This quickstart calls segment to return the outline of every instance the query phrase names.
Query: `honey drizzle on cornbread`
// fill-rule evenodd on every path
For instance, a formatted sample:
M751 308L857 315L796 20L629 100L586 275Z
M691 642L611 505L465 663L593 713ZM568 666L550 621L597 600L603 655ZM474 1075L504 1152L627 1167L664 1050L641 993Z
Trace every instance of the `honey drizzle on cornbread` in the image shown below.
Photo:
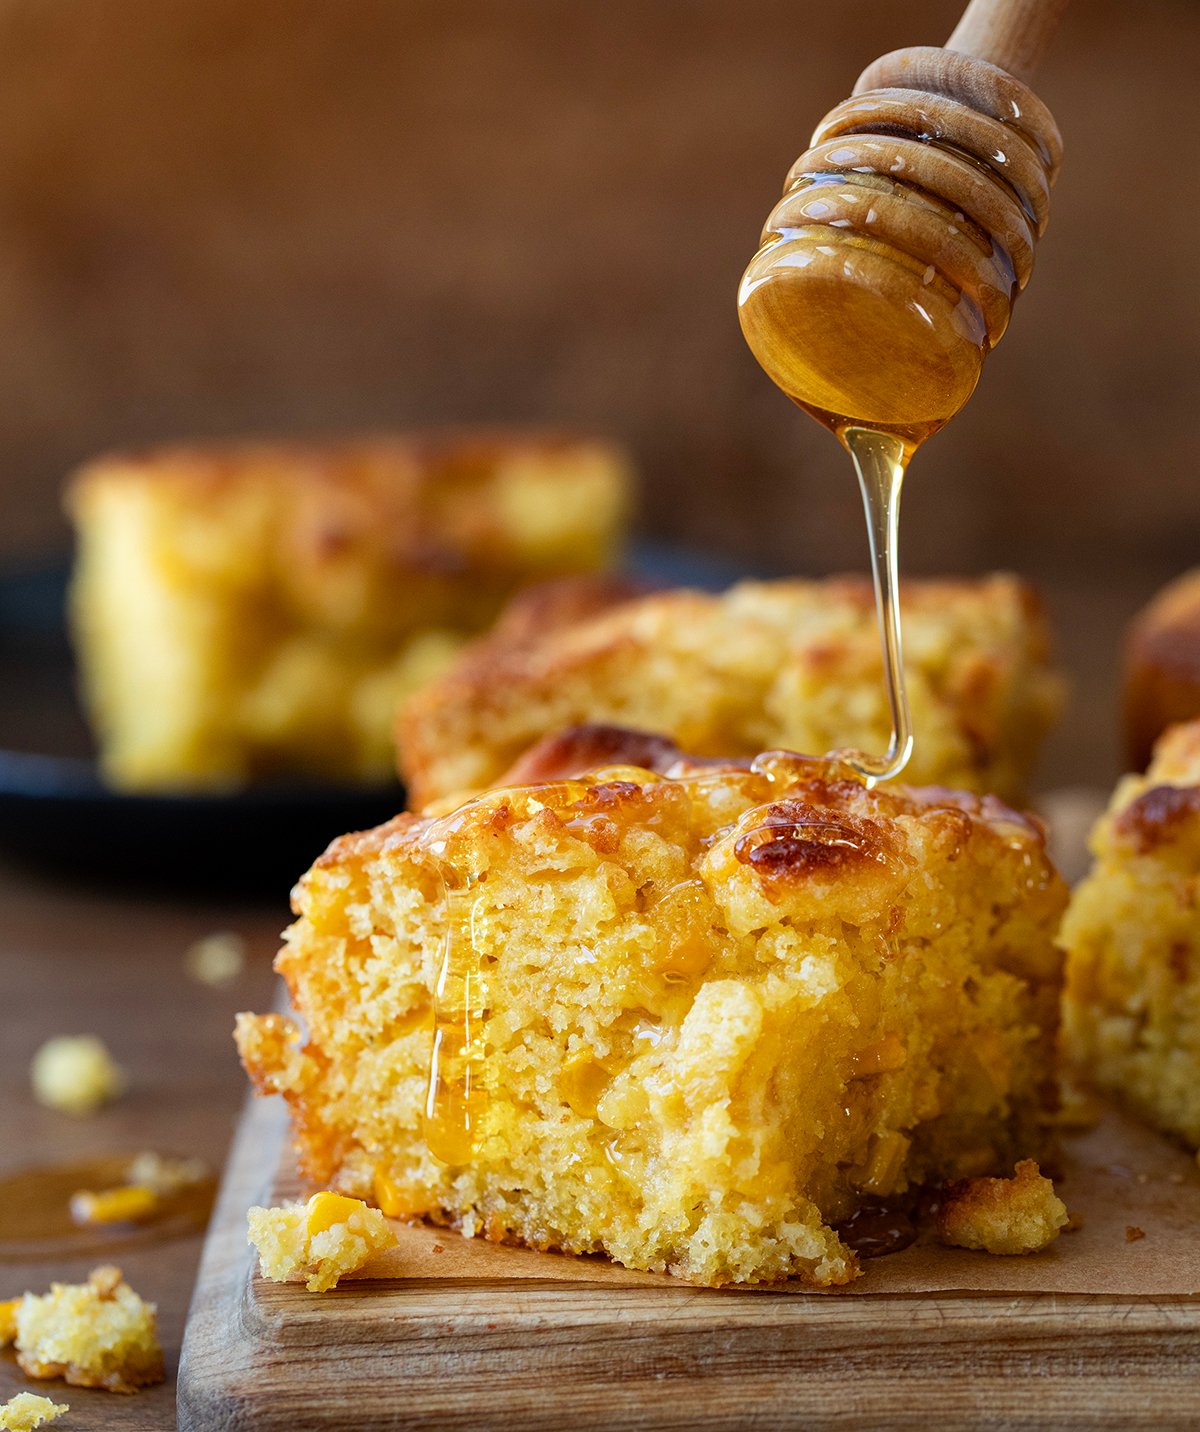
M431 1154L449 1166L467 1163L479 1147L488 1103L486 1027L489 1014L484 939L476 923L482 918L478 889L487 875L462 871L445 859L447 836L475 801L455 814L433 824L422 843L426 852L435 858L442 886L446 925L433 1000L434 1021L422 1130ZM535 810L541 805L538 787L512 791L510 795ZM576 782L566 783L585 790L583 782Z
M431 825L421 845L436 860L446 922L434 992L434 1018L422 1131L431 1154L450 1167L466 1164L479 1152L489 1100L487 1026L490 1015L483 905L479 892L487 874L463 872L446 859L447 839L470 809L488 801L483 796ZM744 831L734 849L738 861L755 866L768 859L809 866L858 859L886 862L886 856L860 827L785 802L765 807L763 822ZM552 805L564 795L584 806L565 827L600 845L619 838L614 822L618 811L628 820L628 804L647 785L669 790L680 804L693 799L683 784L675 785L661 772L625 766L608 768L574 779L507 790L504 816L516 805L527 815ZM807 758L783 751L765 753L748 763L739 783L765 801L775 786L792 784L803 767L831 782L847 780L870 786L850 761L839 757ZM665 984L692 984L702 978L707 965L689 945L687 912L690 898L703 883L689 878L654 896L653 907L671 930L671 956L660 972ZM731 774L727 766L708 775L694 769L687 772L691 786L728 783ZM656 802L645 802L644 821L651 829L664 818ZM580 1070L573 1103L586 1096L586 1081L604 1070ZM616 1136L607 1148L608 1158L618 1170L622 1159L621 1138Z
M458 873L446 867L441 874L445 885L446 930L434 996L434 1021L423 1129L427 1143L434 1156L451 1166L466 1163L476 1148L487 1100L485 1030L488 1011L481 946L475 925L479 903L472 893L472 882L461 885Z

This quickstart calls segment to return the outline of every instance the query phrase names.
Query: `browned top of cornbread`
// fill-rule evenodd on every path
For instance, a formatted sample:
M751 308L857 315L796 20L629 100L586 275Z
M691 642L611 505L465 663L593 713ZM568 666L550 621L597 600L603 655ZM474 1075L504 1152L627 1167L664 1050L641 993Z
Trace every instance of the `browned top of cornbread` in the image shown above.
M520 763L526 773L539 772L546 778L497 789L445 812L403 813L382 826L336 839L315 866L322 870L390 851L419 863L440 862L450 850L467 851L529 819L569 823L571 835L589 840L599 851L612 850L630 824L652 828L669 807L678 821L678 790L693 788L699 799L690 807L698 853L716 838L730 838L733 858L768 883L822 873L838 879L886 877L907 864L907 840L898 832L906 818L914 818L936 838L946 859L981 831L1000 832L1045 854L1045 830L1036 817L1014 811L997 798L932 787L878 786L873 789L841 762L772 751L747 761L693 760L664 738L614 727L581 727L537 745ZM723 822L721 800L711 796L721 786L734 797ZM580 770L598 752L608 763L598 769ZM624 763L627 759L651 760L654 767Z
M744 582L719 595L688 589L632 594L621 584L569 579L517 598L493 631L467 648L446 673L402 707L397 729L403 774L417 806L452 791L493 786L526 743L573 721L614 721L660 729L700 751L746 753L777 742L824 750L815 728L840 725L828 702L813 697L852 685L877 691L879 654L871 583L853 576L814 581ZM927 780L952 770L952 784L972 785L971 772L992 773L1008 795L1016 795L1023 749L1035 746L1060 693L1049 669L1046 628L1034 590L1013 577L998 575L978 581L936 580L908 583L903 591L914 698L924 696L926 719L941 729L926 731ZM787 730L790 710L800 725Z
M1114 838L1134 843L1143 854L1176 840L1186 832L1200 831L1200 724L1199 720L1171 727L1158 741L1151 766L1143 779L1131 783L1118 795L1113 823Z
M1164 587L1137 616L1129 628L1128 645L1131 658L1151 662L1175 674L1200 678L1200 568L1184 574Z
M1200 715L1200 568L1187 572L1163 588L1129 625L1125 646L1124 718L1128 761L1133 768L1142 769L1148 763L1156 740L1169 725Z
M82 516L96 492L147 487L177 494L196 515L210 509L224 515L232 498L256 490L287 495L291 510L281 516L274 506L263 520L279 525L278 540L312 562L331 562L353 549L368 544L375 556L435 575L459 574L468 560L473 567L503 565L519 516L496 503L497 479L519 480L523 469L564 488L581 481L581 469L604 468L604 479L624 488L628 481L628 461L616 445L594 438L550 431L496 430L367 435L326 441L240 441L186 444L111 453L84 465L68 484L67 503L74 516Z

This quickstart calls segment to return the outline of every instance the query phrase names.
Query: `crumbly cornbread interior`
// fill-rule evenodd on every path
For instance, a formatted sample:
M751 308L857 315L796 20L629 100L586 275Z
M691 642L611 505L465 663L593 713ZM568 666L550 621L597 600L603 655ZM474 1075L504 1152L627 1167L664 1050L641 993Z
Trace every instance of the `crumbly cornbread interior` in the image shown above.
M42 1426L51 1424L70 1410L68 1404L57 1404L53 1400L26 1392L20 1392L0 1406L0 1432L34 1432Z
M253 1207L248 1211L248 1240L256 1249L262 1274L276 1282L303 1278L309 1291L322 1292L334 1287L342 1276L362 1266L373 1252L396 1245L396 1234L382 1212L364 1202L327 1191L316 1193L305 1203L293 1202L273 1208Z
M744 766L681 762L676 751L658 770L620 765L582 777L496 791L436 815L403 815L377 830L337 840L295 890L297 916L277 961L308 1031L283 1015L239 1016L239 1051L258 1089L289 1100L301 1165L313 1180L377 1202L388 1214L450 1222L468 1234L579 1253L602 1252L633 1269L668 1270L705 1285L798 1277L819 1286L853 1279L857 1261L835 1229L867 1199L892 1199L925 1182L1005 1171L1037 1148L1053 1071L1061 961L1052 940L1066 891L1046 857L1041 827L990 798L892 786L871 791L841 766L775 752ZM452 1056L428 1109L431 1044Z
M394 768L392 729L397 703L441 671L465 640L487 626L513 592L532 580L603 567L611 560L625 524L631 480L627 458L610 444L538 434L497 434L420 440L379 438L325 445L252 444L168 449L99 459L74 477L68 499L79 542L71 612L84 684L108 779L126 789L230 787L264 774L297 772L344 779L385 779Z
M685 590L634 596L603 588L590 602L586 584L565 582L517 601L490 635L468 648L443 675L403 705L396 732L402 771L415 804L493 786L523 751L546 735L582 723L606 723L661 732L694 754L742 757L776 747L815 753L850 747L882 752L892 733L871 584L851 577L820 581L743 582L720 595ZM1033 764L1062 703L1063 683L1051 666L1047 624L1031 588L1014 577L998 575L975 581L912 581L902 588L905 663L916 741L907 779L1024 800Z
M14 1306L11 1330L20 1367L30 1377L39 1379L62 1378L74 1385L128 1393L164 1379L163 1352L158 1338L155 1306L142 1300L124 1280L119 1268L104 1266L94 1269L85 1284L54 1283L45 1295L26 1293Z
M1147 774L1123 779L1092 835L1093 868L1073 895L1060 935L1067 959L1064 1029L1067 1052L1090 1082L1109 1092L1154 1125L1200 1149L1200 720L1171 728L1160 740Z

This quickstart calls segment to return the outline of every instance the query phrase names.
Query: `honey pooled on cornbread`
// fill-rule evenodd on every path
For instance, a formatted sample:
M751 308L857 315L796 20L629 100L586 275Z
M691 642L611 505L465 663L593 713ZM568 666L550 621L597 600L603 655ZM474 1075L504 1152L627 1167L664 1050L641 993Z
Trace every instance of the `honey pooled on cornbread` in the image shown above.
M608 1256L632 1269L666 1270L708 1286L796 1278L812 1286L843 1285L858 1274L857 1258L836 1229L867 1201L896 1199L926 1183L1007 1171L1038 1148L1056 1037L1060 960L1052 939L1066 891L1046 857L1042 829L993 798L865 783L842 766L776 752L745 764L688 762L662 742L657 761L494 791L439 814L404 814L378 829L337 840L295 889L297 916L277 962L307 1028L282 1015L239 1016L239 1052L258 1089L288 1099L302 1170L317 1183L377 1202L390 1216L430 1218L494 1240Z
M837 578L820 581L741 582L720 596L687 590L638 595L570 580L526 595L513 604L494 632L468 648L442 677L404 705L397 730L402 770L415 804L493 785L525 749L547 734L581 723L611 723L666 733L685 750L702 755L748 756L773 747L822 752L841 747L882 751L892 731L872 591L866 580ZM1048 627L1032 588L1012 576L996 575L975 581L909 581L902 590L908 689L917 740L908 770L909 780L997 794L1013 804L1024 803L1033 763L1062 703L1063 683L1051 665Z
M1171 728L1160 740L1146 775L1124 777L1092 835L1093 869L1074 893L1060 934L1067 958L1064 1027L1068 1052L1091 1083L1113 1095L1158 1128L1200 1150L1200 720Z
M392 725L398 701L440 672L463 642L486 627L515 590L538 579L605 568L622 535L632 487L629 464L621 450L600 441L519 432L416 438L385 437L324 444L253 443L175 448L101 458L82 469L71 482L68 505L78 533L78 561L72 595L73 626L89 706L107 779L122 789L221 789L280 772L350 780L385 779L394 768Z

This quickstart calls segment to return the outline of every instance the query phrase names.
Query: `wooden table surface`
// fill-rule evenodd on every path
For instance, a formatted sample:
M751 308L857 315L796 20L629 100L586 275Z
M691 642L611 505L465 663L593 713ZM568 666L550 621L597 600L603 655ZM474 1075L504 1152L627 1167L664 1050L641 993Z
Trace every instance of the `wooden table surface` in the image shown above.
M274 987L270 964L288 914L285 889L276 903L232 904L138 892L111 893L0 864L0 1177L24 1166L148 1148L196 1155L220 1167L247 1087L230 1038L235 1011L267 1008ZM157 1304L168 1375L165 1384L130 1397L67 1387L59 1382L32 1383L18 1370L11 1352L0 1354L0 1402L27 1388L69 1403L72 1415L63 1428L164 1430L175 1427L175 1380L183 1328L202 1242L199 1234L112 1252L134 1289ZM130 1078L125 1097L90 1118L76 1119L43 1108L31 1097L29 1063L39 1044L54 1034L88 1032L101 1036ZM185 972L183 954L194 940L219 930L235 931L247 940L247 963L240 978L219 990L198 983ZM46 1289L52 1279L80 1281L102 1257L87 1255L37 1261L0 1260L0 1298Z

